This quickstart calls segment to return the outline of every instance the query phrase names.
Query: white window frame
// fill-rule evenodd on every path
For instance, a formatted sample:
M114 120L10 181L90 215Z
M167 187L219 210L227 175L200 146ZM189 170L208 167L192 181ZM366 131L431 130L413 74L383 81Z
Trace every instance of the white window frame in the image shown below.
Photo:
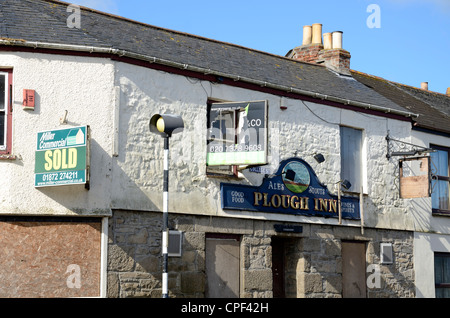
M340 176L341 180L346 179L351 182L352 186L348 191L351 192L360 193L362 188L363 193L367 193L367 160L365 159L367 156L366 131L360 128L342 125L339 128L340 135L341 149L341 169ZM344 155L342 152L342 144L343 140L342 131L344 129L349 129L356 130L361 132L361 141L359 150L360 154L359 163L358 161L360 171L359 172L359 180L357 180L357 183L353 180L347 176L343 175L343 169L342 164L344 159L345 161Z
M436 193L436 187L438 187L440 183L447 183L447 192L450 185L450 147L431 145L432 148L447 155L447 161L448 167L444 168L447 171L438 171L438 167L436 161L437 152L430 155L432 162L431 168L432 172L432 209L433 213L437 214L441 214L450 215L450 204L449 193L447 193L447 196L442 196ZM448 209L443 209L439 201L443 198L447 198L447 203ZM437 199L438 201L438 206L435 205Z

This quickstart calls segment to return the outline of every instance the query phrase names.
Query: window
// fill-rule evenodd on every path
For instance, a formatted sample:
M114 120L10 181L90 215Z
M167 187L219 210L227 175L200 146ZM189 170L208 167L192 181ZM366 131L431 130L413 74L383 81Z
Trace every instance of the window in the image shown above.
M12 120L12 104L11 100L12 86L12 71L4 71L0 70L0 154L11 154L11 142Z
M259 165L267 164L267 117L268 105L267 101L229 102L214 102L210 99L208 102L207 123L208 132L207 137L207 171L222 175L236 175L236 166Z
M435 290L436 298L450 298L450 253L435 253L434 259L435 279Z
M362 184L362 142L363 138L362 130L342 126L340 127L341 145L341 180L347 180L351 182L351 187L347 190L355 192L359 192Z
M431 147L437 151L432 153L431 154L431 159L432 189L432 205L433 213L450 214L450 179L449 168L450 148L436 146Z

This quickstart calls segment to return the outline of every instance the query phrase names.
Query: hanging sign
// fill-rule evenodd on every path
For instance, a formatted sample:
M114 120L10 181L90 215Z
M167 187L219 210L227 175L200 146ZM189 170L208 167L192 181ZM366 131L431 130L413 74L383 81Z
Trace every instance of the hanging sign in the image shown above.
M297 158L292 158L282 162L278 170L273 177L265 178L261 186L257 187L245 185L221 183L222 205L223 209L289 214L304 215L326 217L339 217L339 205L338 196L330 193L325 185L321 184L315 173L309 165L301 159ZM359 198L341 196L341 200L340 205L342 218L351 219L360 219Z
M78 184L87 184L89 177L88 169L89 165L89 126L80 126L71 128L40 132L37 135L37 149L35 155L35 187L56 186Z
M267 101L250 101L246 102L222 103L213 103L209 113L207 151L207 157L206 162L208 166L227 165L258 165L267 163L267 122L268 105Z

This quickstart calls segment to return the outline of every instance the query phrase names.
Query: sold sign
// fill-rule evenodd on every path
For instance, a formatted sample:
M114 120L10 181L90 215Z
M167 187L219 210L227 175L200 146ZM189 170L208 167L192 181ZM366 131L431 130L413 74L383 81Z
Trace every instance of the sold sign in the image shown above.
M83 184L87 182L88 176L89 131L89 126L87 126L41 132L37 136L37 148L35 160L35 187L67 185L70 184Z

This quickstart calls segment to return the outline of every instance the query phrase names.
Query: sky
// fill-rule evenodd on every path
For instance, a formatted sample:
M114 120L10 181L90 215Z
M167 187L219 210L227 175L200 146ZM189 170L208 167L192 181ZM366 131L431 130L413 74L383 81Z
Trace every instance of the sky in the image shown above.
M343 31L343 48L351 53L351 69L366 73L411 86L420 87L421 82L428 82L429 90L444 94L450 85L450 0L311 0L307 1L301 0L288 1L284 0L229 0L225 1L197 0L174 0L168 1L150 0L64 0L70 3L88 7L152 25L234 44L261 51L283 56L290 50L302 44L303 26L322 23L323 32Z

